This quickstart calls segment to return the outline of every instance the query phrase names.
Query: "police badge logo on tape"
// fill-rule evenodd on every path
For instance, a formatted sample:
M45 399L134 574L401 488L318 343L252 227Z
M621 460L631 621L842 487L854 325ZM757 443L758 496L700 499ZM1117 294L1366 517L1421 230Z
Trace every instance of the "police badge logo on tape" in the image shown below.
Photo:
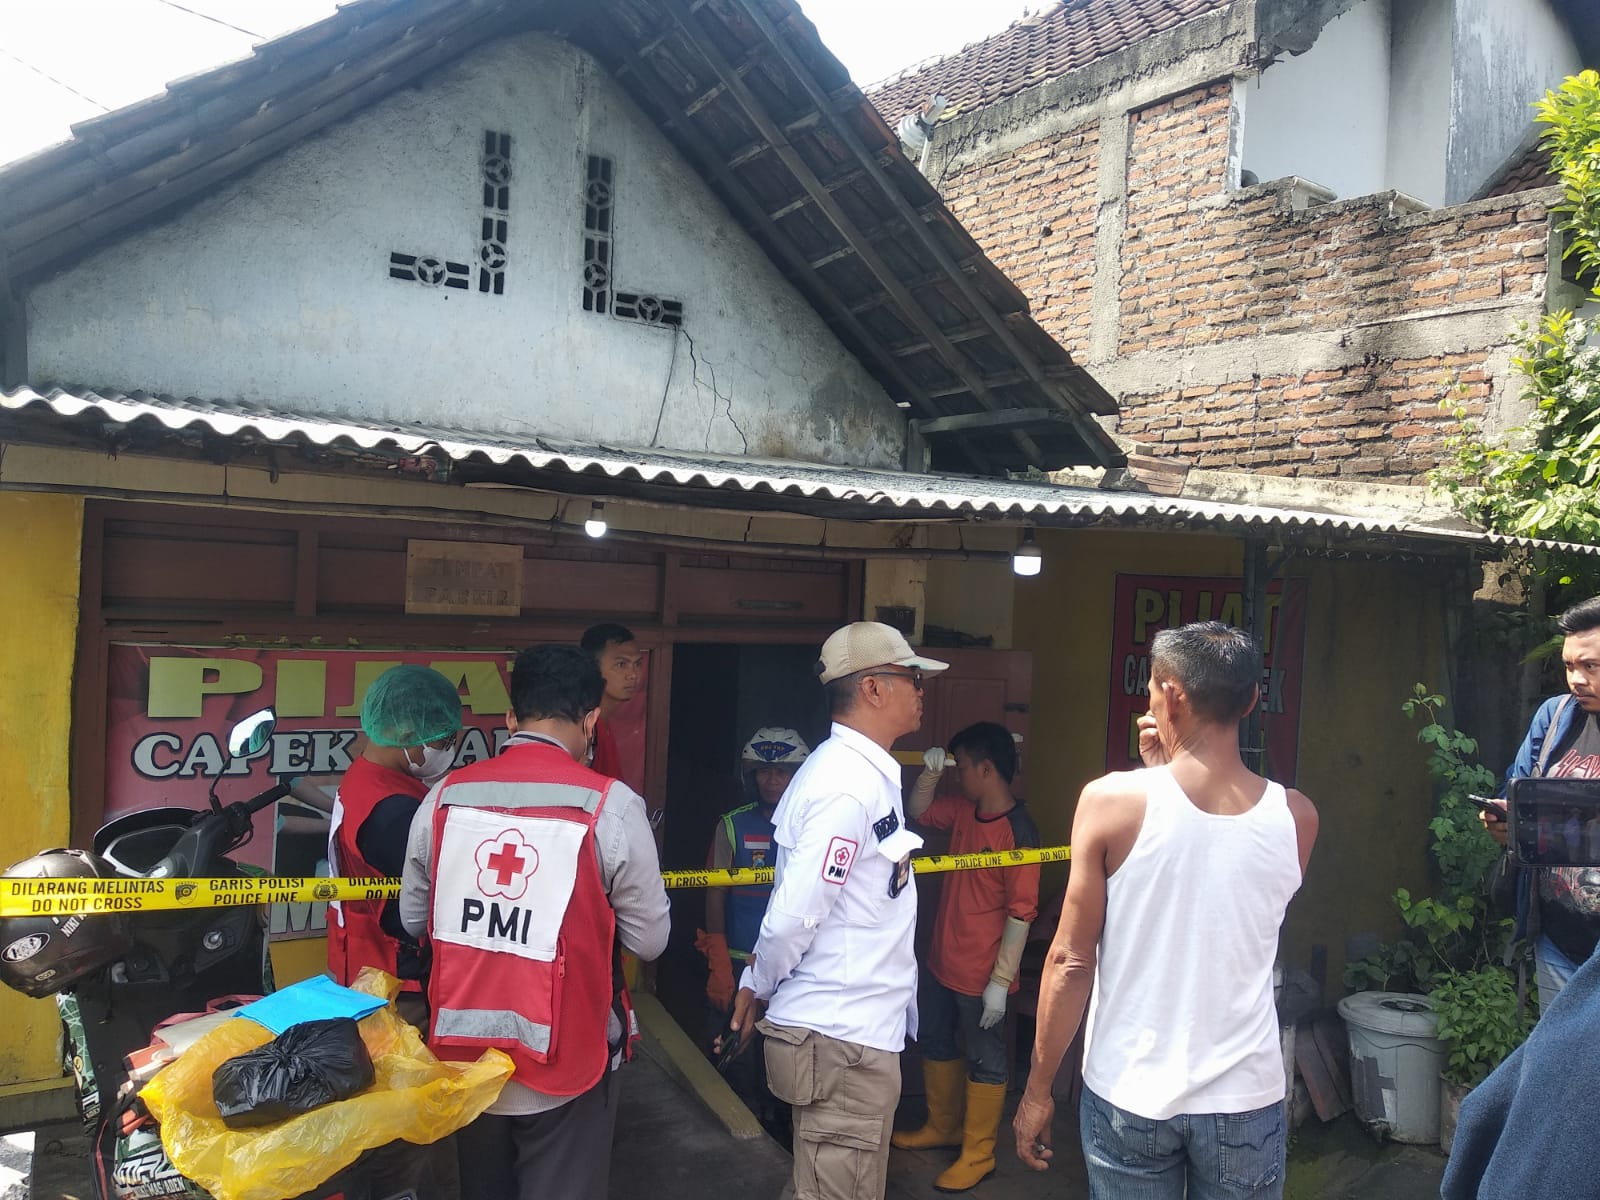
M9 963L21 962L33 957L49 943L49 934L37 933L13 941L0 952L0 958Z

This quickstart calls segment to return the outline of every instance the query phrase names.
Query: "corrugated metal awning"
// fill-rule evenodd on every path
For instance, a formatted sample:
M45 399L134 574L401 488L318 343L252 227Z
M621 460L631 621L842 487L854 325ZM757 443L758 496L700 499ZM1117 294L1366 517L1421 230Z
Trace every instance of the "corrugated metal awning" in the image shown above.
M1465 549L1490 556L1517 549L1548 549L1583 555L1600 555L1600 548L1489 534L1458 519L1386 511L1342 512L1213 501L1029 481L847 468L799 462L581 444L537 436L515 437L417 424L391 425L313 416L243 404L53 389L43 393L24 387L0 394L0 437L25 443L68 444L181 458L218 458L219 444L235 457L264 449L315 450L318 458L368 459L388 467L423 464L415 473L450 482L501 482L566 493L631 496L716 507L761 508L855 520L944 520L952 518L1045 526L1184 530L1253 536L1314 549L1443 553Z

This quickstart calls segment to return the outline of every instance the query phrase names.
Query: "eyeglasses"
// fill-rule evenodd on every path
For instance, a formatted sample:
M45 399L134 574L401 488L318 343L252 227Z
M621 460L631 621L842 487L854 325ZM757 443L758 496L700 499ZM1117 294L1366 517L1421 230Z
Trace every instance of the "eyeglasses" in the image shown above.
M908 680L918 692L924 690L925 678L922 669L912 669L909 673L894 671L874 671L866 672L866 677L882 676L892 678Z

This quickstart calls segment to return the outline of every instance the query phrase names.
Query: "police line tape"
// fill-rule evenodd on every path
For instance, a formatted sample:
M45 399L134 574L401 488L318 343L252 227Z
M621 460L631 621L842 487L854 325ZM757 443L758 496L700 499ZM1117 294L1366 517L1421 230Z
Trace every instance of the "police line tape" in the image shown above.
M232 876L183 879L105 878L0 878L0 917L87 915L228 907L261 904L389 900L399 896L400 879ZM922 856L911 860L916 874L933 874L953 871L1010 867L1070 860L1070 846L1058 846L972 854ZM746 886L772 883L775 873L772 867L662 871L663 880L668 889Z

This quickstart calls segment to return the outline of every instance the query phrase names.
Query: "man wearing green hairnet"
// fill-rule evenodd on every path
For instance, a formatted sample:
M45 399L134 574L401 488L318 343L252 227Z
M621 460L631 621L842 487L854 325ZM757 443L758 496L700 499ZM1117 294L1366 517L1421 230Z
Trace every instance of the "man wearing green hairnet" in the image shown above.
M420 665L400 665L387 670L372 683L363 699L361 722L368 744L341 780L333 810L329 854L331 873L337 877L399 877L402 873L410 824L428 790L452 768L462 725L458 686L438 672ZM426 952L401 924L396 900L330 902L328 917L329 968L336 982L349 986L363 966L375 966L400 979L402 991L395 1005L403 1018L427 1032ZM391 1195L408 1189L427 1200L458 1200L460 1189L455 1140L452 1136L423 1147L399 1141L371 1152L362 1162L374 1195Z
M334 877L399 877L402 872L411 821L427 791L452 767L461 729L461 701L455 684L438 672L420 665L400 665L387 670L372 683L363 700L361 722L368 744L341 780L332 815L330 866ZM400 1012L413 1023L426 1029L426 961L418 942L401 925L395 900L330 902L328 925L329 970L336 982L349 986L363 966L375 966L401 980Z

